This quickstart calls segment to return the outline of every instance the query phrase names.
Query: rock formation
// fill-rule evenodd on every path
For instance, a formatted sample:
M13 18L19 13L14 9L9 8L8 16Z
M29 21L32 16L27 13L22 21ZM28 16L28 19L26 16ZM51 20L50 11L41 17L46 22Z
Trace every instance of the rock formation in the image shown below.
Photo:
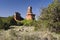
M19 20L20 21L24 19L22 18L20 13L16 12L15 11L14 18L15 20Z
M35 14L32 13L32 8L33 7L29 6L27 11L26 20L34 20L35 18Z
M35 18L35 14L32 13L32 7L30 6L29 5L26 16L26 20L34 20ZM22 18L20 13L19 12L15 12L14 16L14 20L19 20L20 21L24 19L25 18Z

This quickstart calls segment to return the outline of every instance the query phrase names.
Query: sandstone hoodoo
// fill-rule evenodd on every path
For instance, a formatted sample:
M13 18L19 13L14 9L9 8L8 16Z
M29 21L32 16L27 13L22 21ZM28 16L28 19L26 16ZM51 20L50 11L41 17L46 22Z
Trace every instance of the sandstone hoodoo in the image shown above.
M34 20L35 18L35 14L33 14L32 9L31 5L30 7L29 5L26 16L26 20Z

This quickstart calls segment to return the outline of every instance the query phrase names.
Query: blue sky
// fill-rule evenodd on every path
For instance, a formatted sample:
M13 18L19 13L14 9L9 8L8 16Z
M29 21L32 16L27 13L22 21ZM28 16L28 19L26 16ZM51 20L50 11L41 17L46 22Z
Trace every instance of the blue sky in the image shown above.
M33 12L35 15L36 13L36 18L39 14L40 16L41 9L48 6L52 1L53 0L0 0L0 16L5 17L12 16L15 12L19 12L21 15L21 16L25 18L27 10L28 5L29 6L32 6Z

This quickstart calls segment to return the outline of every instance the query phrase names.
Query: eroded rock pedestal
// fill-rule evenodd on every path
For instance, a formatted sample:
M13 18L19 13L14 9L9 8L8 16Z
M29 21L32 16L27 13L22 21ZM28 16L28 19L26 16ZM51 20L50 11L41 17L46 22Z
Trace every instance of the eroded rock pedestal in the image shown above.
M32 13L32 7L30 6L29 5L26 16L26 20L34 20L35 18L35 14Z

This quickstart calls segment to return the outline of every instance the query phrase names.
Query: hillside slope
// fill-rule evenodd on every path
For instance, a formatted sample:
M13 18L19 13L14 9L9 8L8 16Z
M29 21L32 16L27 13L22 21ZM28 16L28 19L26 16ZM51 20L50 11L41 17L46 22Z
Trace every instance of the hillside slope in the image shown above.
M0 40L60 40L60 35L58 34L52 33L48 31L34 31L34 27L30 27L22 26L12 26L10 27L14 27L8 30L1 30L0 33Z

